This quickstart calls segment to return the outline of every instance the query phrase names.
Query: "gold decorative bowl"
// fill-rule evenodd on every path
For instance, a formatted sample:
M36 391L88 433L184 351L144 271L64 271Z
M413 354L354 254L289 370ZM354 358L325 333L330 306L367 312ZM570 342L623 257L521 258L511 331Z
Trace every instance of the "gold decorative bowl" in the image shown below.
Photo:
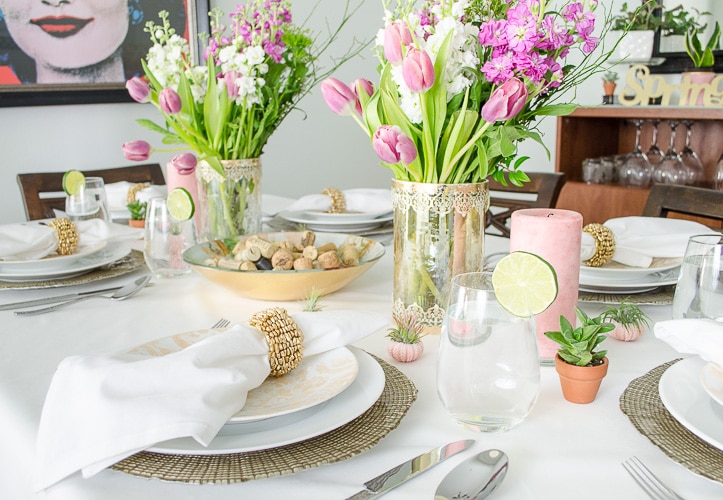
M385 248L381 243L356 235L317 232L315 245L319 246L328 243L333 243L338 247L347 244L353 244L362 250L360 261L356 265L334 269L288 270L266 270L240 271L221 268L208 264L209 254L212 244L208 242L196 245L183 252L183 259L208 280L247 297L255 299L277 301L303 300L314 289L325 296L342 288L356 279L373 266L385 254ZM295 244L301 242L302 232L276 232L238 237L239 242L255 236L259 236L269 241L279 242L285 240Z

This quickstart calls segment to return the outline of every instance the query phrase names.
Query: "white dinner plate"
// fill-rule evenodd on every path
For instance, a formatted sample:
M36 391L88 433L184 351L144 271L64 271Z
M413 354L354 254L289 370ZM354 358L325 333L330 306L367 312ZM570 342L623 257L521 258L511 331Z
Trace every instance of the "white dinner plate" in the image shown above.
M375 228L392 220L393 218L393 212L389 211L373 212L369 213L331 214L323 212L297 210L299 211L283 211L279 213L279 217L292 222L303 224L310 229L316 231L336 232L363 231Z
M583 291L602 293L618 294L633 293L640 293L654 289L661 286L673 285L677 283L677 273L670 270L670 274L662 278L656 275L650 275L634 280L629 281L609 280L600 278L594 279L580 274L579 285L579 289Z
M655 258L649 267L645 268L627 266L613 261L606 264L600 267L590 267L581 262L580 273L581 281L584 277L587 283L602 281L608 282L617 281L638 281L646 279L650 276L667 277L672 274L677 278L677 272L670 271L679 267L683 258Z
M700 381L701 372L706 362L697 356L692 356L676 363L666 370L659 381L659 394L664 405L674 418L692 433L716 448L723 450L723 408L708 395Z
M295 369L283 377L269 377L258 387L249 391L244 408L228 420L231 424L250 422L277 417L306 409L324 402L339 394L353 382L358 373L358 360L347 347L340 347L313 356L305 357ZM136 347L127 353L136 357L160 356L179 351L188 346L216 334L219 329L210 329L181 333L152 341Z
M56 270L39 270L35 269L23 272L0 272L0 281L15 282L44 281L55 279L69 278L78 276L104 266L109 265L125 257L131 252L131 248L127 244L116 242L107 245L100 250L90 254L83 256L72 263Z
M5 274L21 274L39 272L52 272L64 269L72 265L78 260L102 249L107 245L107 241L100 241L86 245L80 245L74 253L70 255L64 255L52 254L41 259L23 260L4 260L0 259L0 273Z
M723 407L723 368L717 364L712 362L708 362L701 371L701 382L704 388L710 397Z
M301 412L308 418L300 419L288 419L289 415L279 417L277 424L263 427L259 430L248 428L267 422L265 421L242 425L226 425L223 429L211 442L208 447L204 447L191 438L180 438L159 443L147 450L154 453L189 455L216 455L254 451L273 448L301 441L327 433L351 421L361 415L375 403L384 389L385 379L383 369L369 354L357 348L350 347L359 364L359 373L353 383L340 394L326 402Z

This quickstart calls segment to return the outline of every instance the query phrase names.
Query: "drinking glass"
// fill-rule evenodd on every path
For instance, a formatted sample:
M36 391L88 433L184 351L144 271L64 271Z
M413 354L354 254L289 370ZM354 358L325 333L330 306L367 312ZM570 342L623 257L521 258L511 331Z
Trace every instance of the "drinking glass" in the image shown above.
M703 180L703 165L698 155L690 146L690 142L693 122L689 120L684 120L683 122L686 127L686 138L685 145L680 154L680 158L686 170L687 178L687 184L692 185L697 185Z
M693 236L689 240L680 272L673 299L673 319L692 318L708 318L723 322L723 235L714 233L710 234Z
M511 315L498 304L492 284L492 272L476 272L457 275L452 280L449 303L442 325L437 365L437 389L440 400L449 414L465 428L480 432L505 431L521 423L531 411L538 397L540 380L540 369L534 321L533 317L523 318Z
M184 250L196 244L196 232L193 218L185 221L179 221L172 217L168 210L166 198L162 197L154 197L149 200L146 215L144 255L145 261L151 272L158 278L169 278L185 276L191 272L191 267L183 259L182 255Z
M714 180L713 178L714 185L714 189L723 191L723 153L719 159L716 165L714 172Z
M111 220L110 215L103 177L85 177L85 185L81 185L78 194L74 195L67 195L65 203L65 212L69 219L73 221L93 219L98 218L107 221Z
M651 121L653 128L652 136L651 145L648 150L645 154L651 167L653 167L662 161L664 155L662 151L658 145L658 128L660 120L656 119Z
M633 151L627 155L619 172L620 182L624 185L642 187L646 187L650 185L651 179L651 166L645 154L641 148L640 141L640 137L644 121L639 119L631 120L636 128L636 132L635 145Z
M687 172L675 148L676 129L680 122L674 121L670 121L671 133L669 147L663 159L653 170L653 181L657 183L674 184L685 184L687 180Z

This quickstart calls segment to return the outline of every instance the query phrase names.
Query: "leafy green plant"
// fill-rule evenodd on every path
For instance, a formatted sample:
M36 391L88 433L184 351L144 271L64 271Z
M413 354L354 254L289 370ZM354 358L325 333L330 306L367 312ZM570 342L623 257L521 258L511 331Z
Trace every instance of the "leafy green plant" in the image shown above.
M606 322L601 315L592 318L576 306L575 310L577 317L581 321L581 326L575 328L564 316L560 316L560 331L551 331L545 332L546 336L561 346L557 353L561 359L570 364L581 366L594 366L600 364L608 351L594 351L597 346L606 339L605 333L611 331L615 328L614 324Z
M720 23L716 21L714 30L709 40L704 46L698 36L699 32L697 28L692 29L686 33L685 42L686 51L696 68L705 68L713 66L715 60L713 51L717 49L721 34Z
M394 328L390 328L387 335L392 341L407 344L418 344L423 336L424 325L420 320L419 316L415 313L411 311L405 311L399 315L395 314L393 318L396 326Z
M671 9L664 8L660 25L661 34L665 36L678 35L684 35L691 30L696 28L700 31L705 30L707 24L700 24L699 21L702 16L711 15L711 12L701 12L694 8L690 9L695 13L695 15L685 10L681 4Z
M662 20L658 13L658 9L662 9L662 5L653 0L645 0L641 6L635 9L631 9L627 2L623 3L620 14L612 18L612 30L628 31L656 30L661 26Z
M609 70L602 74L602 80L605 82L615 83L618 79L618 75L617 72L616 72Z
M627 299L623 299L618 307L612 306L608 307L601 315L602 321L606 322L610 322L614 321L626 327L646 327L650 325L650 320L646 314L635 304L631 303Z
M133 220L144 220L146 215L147 202L140 202L137 200L132 203L127 204L127 207L130 212L131 218Z

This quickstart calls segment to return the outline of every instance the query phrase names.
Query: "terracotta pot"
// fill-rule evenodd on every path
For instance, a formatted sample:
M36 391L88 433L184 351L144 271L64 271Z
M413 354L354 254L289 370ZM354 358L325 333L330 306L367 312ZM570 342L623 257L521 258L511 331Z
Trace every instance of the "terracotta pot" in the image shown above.
M614 82L607 82L603 81L604 95L606 96L610 96L614 95L614 92L616 87L616 83Z
M145 219L129 219L127 224L131 227L140 228L144 228L145 226Z
M555 366L559 376L564 398L571 402L579 404L586 404L594 401L602 381L607 373L609 363L607 357L603 357L603 364L596 366L587 366L583 367L570 364L565 362L556 354L555 361Z

